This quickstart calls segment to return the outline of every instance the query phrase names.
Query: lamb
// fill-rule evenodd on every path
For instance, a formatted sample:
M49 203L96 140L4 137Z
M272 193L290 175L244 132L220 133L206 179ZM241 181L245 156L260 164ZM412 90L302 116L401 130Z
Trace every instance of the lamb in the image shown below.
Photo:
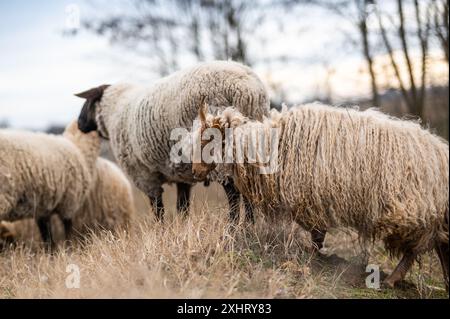
M84 201L91 187L96 163L100 147L100 139L96 132L85 134L78 130L77 123L73 122L66 129L62 136L12 130L0 130L0 220L13 221L29 218L34 218L37 222L42 237L48 248L54 248L54 243L51 235L50 218L52 214L58 215L62 220L66 236L70 237L72 229L72 220Z
M114 154L120 166L134 182L148 197L158 220L163 220L164 210L162 201L163 183L176 183L178 192L177 197L177 209L181 212L187 212L189 208L189 197L191 186L195 181L192 175L190 163L174 163L170 158L171 147L176 143L169 138L174 128L191 128L198 113L198 106L203 99L209 103L219 107L232 105L248 117L261 120L269 112L269 101L266 90L258 77L247 67L234 62L217 61L208 63L202 63L186 70L182 70L160 80L150 86L139 86L128 84L104 85L76 95L86 100L79 117L79 127L85 133L97 130L102 137L109 139ZM230 204L230 217L236 219L239 202L239 195L231 181L222 182Z
M113 232L128 229L129 225L135 214L135 209L131 184L119 168L112 162L102 158L98 158L96 162L96 171L94 184L80 209L75 215L73 221L73 232L77 237L81 237L91 232L100 230ZM0 221L0 245L6 246L10 243L20 242L28 245L34 248L41 240L38 227L34 219L30 218L12 222ZM58 229L58 219L53 218L52 223L52 230Z
M206 110L202 107L199 115L203 125L196 134L203 134L207 128L217 128L223 133L226 128L231 128L234 138L259 130L267 137L271 129L276 128L279 133L277 150L278 170L273 174L261 174L262 162L221 164L215 169L232 176L237 189L265 213L280 217L284 213L310 232L318 250L322 247L326 231L332 227L349 227L357 231L363 242L372 242L377 239L381 239L392 256L404 255L393 273L385 280L385 284L391 287L404 278L417 256L434 248L440 259L446 286L448 291L449 253L448 229L449 209L449 150L447 142L424 129L414 122L392 118L373 109L361 111L316 104L307 104L279 112L272 111L270 117L262 121L251 121L234 109L227 109L217 116L206 115ZM193 174L201 181L215 168L217 163L193 163ZM237 144L233 144L232 152L236 152ZM269 145L260 143L267 149Z

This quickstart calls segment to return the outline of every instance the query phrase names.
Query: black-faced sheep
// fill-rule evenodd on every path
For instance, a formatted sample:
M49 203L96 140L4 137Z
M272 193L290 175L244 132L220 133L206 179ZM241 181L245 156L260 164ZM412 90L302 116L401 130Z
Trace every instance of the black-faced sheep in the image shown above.
M104 85L76 95L86 99L79 118L80 129L84 132L98 130L101 136L109 140L114 154L120 166L134 182L149 198L158 219L162 219L164 212L162 197L163 183L176 183L178 188L177 207L179 211L187 211L189 207L189 197L191 186L195 181L192 175L190 163L174 163L170 157L170 152L176 141L171 140L171 132L176 128L191 128L197 115L200 102L204 99L211 105L221 108L232 105L250 118L261 120L269 111L269 101L266 90L260 80L250 68L234 62L217 61L208 63L202 63L164 78L149 86L139 86L128 84ZM225 181L223 184L230 203L230 214L235 217L239 204L239 195L231 181Z

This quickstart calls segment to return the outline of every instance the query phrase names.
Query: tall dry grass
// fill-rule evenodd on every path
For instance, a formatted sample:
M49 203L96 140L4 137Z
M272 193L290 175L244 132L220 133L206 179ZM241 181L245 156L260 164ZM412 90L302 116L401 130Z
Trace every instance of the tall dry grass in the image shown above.
M256 224L233 227L228 224L227 207L221 187L214 185L207 189L201 186L195 188L190 216L185 219L174 214L175 192L170 186L166 191L164 200L168 209L168 217L164 226L155 222L142 195L136 192L137 203L140 214L129 233L116 236L109 234L92 235L83 242L61 249L57 253L50 255L40 250L30 250L24 247L11 248L0 254L0 297L5 298L243 298L386 298L420 297L427 298L447 297L443 287L439 266L435 257L425 257L421 267L415 267L408 278L410 285L400 289L376 291L365 287L365 264L369 262L378 264L385 271L390 271L394 265L380 246L366 252L358 245L353 233L336 232L327 237L324 252L328 257L312 257L308 235L297 226L283 220L267 221L258 215ZM76 264L80 270L80 288L70 289L66 288L66 280L70 274L65 271L70 264Z

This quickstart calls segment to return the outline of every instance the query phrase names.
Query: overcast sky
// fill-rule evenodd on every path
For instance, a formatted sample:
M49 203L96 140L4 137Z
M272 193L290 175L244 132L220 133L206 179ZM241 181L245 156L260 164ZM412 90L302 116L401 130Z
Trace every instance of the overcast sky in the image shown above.
M0 70L0 121L7 119L13 127L42 128L50 124L66 123L75 117L79 111L82 101L73 94L99 84L130 80L139 80L134 69L122 64L114 58L122 53L119 49L112 50L104 39L87 34L75 37L62 36L67 19L66 6L75 2L65 1L30 1L20 0L18 1L0 1L0 45L1 49ZM82 15L84 8L80 2Z
M119 47L110 45L105 39L83 32L74 37L62 36L63 31L71 21L68 17L68 6L74 4L78 6L82 19L93 9L83 1L63 1L59 0L37 1L17 0L13 1L0 1L0 121L7 120L11 126L20 128L41 129L53 124L64 124L76 117L83 102L73 94L97 85L121 81L142 82L150 82L156 80L156 75L150 72L146 60ZM368 78L359 76L364 65L357 50L336 40L339 36L339 31L346 26L333 17L314 10L310 10L300 18L304 26L308 26L305 32L293 37L286 31L268 48L261 50L260 54L266 54L270 50L279 50L292 53L306 61L295 68L290 67L280 68L275 66L270 69L255 66L256 71L266 82L270 81L282 86L287 92L291 100L301 101L317 94L319 89L323 89L326 77L323 57L327 55L329 50L334 50L332 63L336 70L331 82L335 96L345 96L365 95L369 93Z

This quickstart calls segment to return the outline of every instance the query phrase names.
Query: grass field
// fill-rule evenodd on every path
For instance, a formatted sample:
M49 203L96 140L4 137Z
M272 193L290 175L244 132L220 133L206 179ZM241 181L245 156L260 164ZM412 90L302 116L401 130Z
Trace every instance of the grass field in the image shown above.
M439 262L434 254L425 255L409 274L405 283L399 288L378 290L365 288L365 264L377 264L382 271L381 277L392 270L396 261L389 258L381 246L372 247L366 251L361 248L355 235L349 232L335 231L328 234L322 256L314 257L311 253L310 237L296 225L282 220L266 221L259 214L255 226L230 227L227 221L227 206L222 189L215 184L210 187L196 186L193 195L193 203L189 217L184 219L174 214L175 193L173 188L167 186L164 199L167 209L167 219L164 226L154 222L145 198L136 191L136 201L139 213L129 233L114 237L110 234L94 235L82 243L77 243L68 248L62 248L52 256L40 250L31 250L21 247L11 248L0 254L0 297L5 298L219 298L449 298L444 288ZM72 264L79 268L79 288L68 289L65 284L71 274L67 267Z

